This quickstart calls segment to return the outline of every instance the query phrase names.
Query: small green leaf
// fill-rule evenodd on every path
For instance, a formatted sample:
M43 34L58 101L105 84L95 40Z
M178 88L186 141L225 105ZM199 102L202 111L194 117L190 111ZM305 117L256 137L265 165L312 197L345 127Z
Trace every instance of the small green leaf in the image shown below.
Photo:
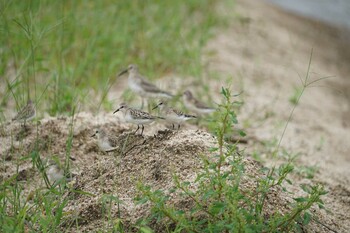
M212 197L213 196L215 196L216 192L213 190L209 190L203 194L203 199L206 200Z
M163 191L159 189L158 189L154 191L154 194L159 196L162 195L163 195Z
M184 215L185 213L185 211L181 210L179 210L175 212L177 215Z
M311 215L307 210L304 214L303 221L303 225L305 225L309 224L310 221L312 217Z
M177 188L171 188L170 190L169 188L169 193L173 193L176 192Z
M145 204L148 200L148 198L147 197L143 197L143 198L138 199L136 203L136 205L140 205Z
M234 111L230 111L229 113L231 120L234 124L237 124L238 122L237 117Z
M312 188L311 185L306 184L303 184L299 186L301 187L304 192L305 190L305 192L310 194L312 192Z
M227 96L227 89L223 87L221 88L221 92L226 98Z
M211 152L214 152L218 150L220 148L216 147L213 147L209 148L210 153Z
M320 198L317 203L321 204L325 204L324 203Z
M189 186L190 184L190 182L186 181L187 182L183 182L182 185L185 186Z
M140 228L140 232L145 233L153 233L153 230L147 226L143 226L141 227Z
M328 194L328 191L324 190L323 191L323 187L320 191L320 195L324 195Z
M307 198L301 197L297 198L292 198L297 202L306 202L307 200Z
M224 211L226 207L226 204L222 202L215 202L211 208L211 212L212 210L213 214L217 214Z
M80 190L72 190L70 191L78 194L90 196L95 197L96 195L95 194Z
M288 179L285 179L286 182L291 185L292 183L292 181Z
M240 136L245 137L246 135L246 133L244 131L240 130L239 133Z

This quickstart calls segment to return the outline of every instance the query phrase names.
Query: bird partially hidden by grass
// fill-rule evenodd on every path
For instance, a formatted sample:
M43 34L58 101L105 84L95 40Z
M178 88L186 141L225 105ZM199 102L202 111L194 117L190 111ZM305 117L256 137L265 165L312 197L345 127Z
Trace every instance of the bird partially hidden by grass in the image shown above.
M101 151L106 152L108 152L107 153L115 150L119 147L117 147L117 142L118 142L117 138L111 135L107 134L107 133L104 129L98 128L100 129L96 129L95 132L91 137L97 137L98 143L98 145Z
M172 124L174 130L175 126L175 124L177 125L177 129L179 130L182 123L188 120L192 119L196 119L197 117L193 115L186 114L176 109L168 107L166 102L164 101L162 101L151 110L153 110L157 108L159 108L161 112L161 115L164 116L166 121Z
M13 121L17 121L25 124L24 125L25 127L26 123L26 122L32 120L36 115L36 110L34 105L31 99L27 103L27 105L22 108L12 120Z
M54 187L61 184L62 183L71 181L74 175L69 173L65 174L64 170L55 160L51 159L50 158L47 162L46 169L46 173L49 180L50 184Z
M136 134L140 127L141 125L142 130L140 135L142 136L144 129L144 125L150 124L154 122L155 120L160 119L165 119L165 118L157 116L154 116L147 112L145 112L141 110L132 108L123 103L124 104L121 104L119 108L112 113L114 114L120 111L123 112L124 116L126 122L130 123L137 124L137 129L134 133Z

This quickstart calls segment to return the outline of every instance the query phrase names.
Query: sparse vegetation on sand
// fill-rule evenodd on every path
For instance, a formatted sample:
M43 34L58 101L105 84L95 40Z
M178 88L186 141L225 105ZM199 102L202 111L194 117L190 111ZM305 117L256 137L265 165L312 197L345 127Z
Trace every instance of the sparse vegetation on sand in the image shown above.
M213 77L208 78L208 68L203 65L203 50L215 29L225 26L229 19L216 9L233 7L229 1L208 0L171 1L51 1L47 0L29 1L12 0L0 2L0 100L0 232L261 232L304 232L313 223L335 232L319 215L319 210L327 210L323 200L329 190L313 179L318 171L317 166L304 166L295 162L297 152L291 152L282 147L282 141L306 88L317 81L309 81L311 57L302 86L289 95L292 111L283 122L283 132L270 141L253 141L261 144L267 156L263 157L258 149L252 154L246 151L249 147L250 136L237 120L245 98L234 94L230 88L222 87L216 105L212 102L209 115L200 116L196 126L193 122L167 128L162 122L157 122L139 135L132 133L133 128L111 113L123 101L138 101L129 90L114 90L121 99L107 98L113 87L124 81L116 74L129 64L137 63L152 82L173 73L172 83L179 76L196 77L191 85L183 78L186 87L193 87L196 93L207 93L201 99L211 99L211 91L220 85L210 86L221 74L213 73ZM36 119L23 125L9 120L30 98L36 106ZM185 90L177 90L171 104L182 101L179 97ZM97 140L108 135L114 142L106 145ZM237 16L242 25L249 24L249 18ZM306 182L294 182L294 178L299 176L306 178ZM322 148L324 142L322 136L317 148ZM57 174L48 171L52 167L58 170ZM232 74L222 74L230 79ZM271 116L265 112L265 120Z

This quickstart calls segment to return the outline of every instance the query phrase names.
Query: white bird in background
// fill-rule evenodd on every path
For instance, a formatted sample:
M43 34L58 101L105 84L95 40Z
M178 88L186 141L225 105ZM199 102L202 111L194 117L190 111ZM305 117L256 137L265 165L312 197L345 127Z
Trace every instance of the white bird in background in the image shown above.
M130 64L127 69L124 70L117 75L120 76L127 72L129 73L128 80L128 84L131 90L142 98L142 104L141 109L143 108L144 102L144 98L171 98L174 96L173 95L166 91L162 90L153 84L149 82L140 74L137 66L133 64Z
M189 90L186 90L183 94L183 101L186 108L195 113L198 115L208 114L213 113L216 109L208 106L202 102L196 99L193 95Z

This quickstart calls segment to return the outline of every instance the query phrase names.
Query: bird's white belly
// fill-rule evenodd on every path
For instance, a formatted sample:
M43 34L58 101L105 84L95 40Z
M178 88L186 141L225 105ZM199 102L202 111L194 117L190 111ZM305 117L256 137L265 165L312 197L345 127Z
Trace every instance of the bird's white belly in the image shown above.
M99 146L102 151L108 151L114 149L115 149L115 148L111 146L108 142L99 142Z
M216 109L206 108L199 108L194 105L195 104L189 103L185 101L185 107L190 110L190 111L195 113L199 115L204 114L209 114L214 112L215 110Z
M63 171L57 171L53 168L49 168L49 171L46 173L48 173L48 177L51 183L55 183L59 181L64 177L63 175Z
M211 108L205 109L198 108L197 111L198 112L201 114L209 114L214 112L216 110L214 109L209 109Z
M181 123L185 120L183 117L179 116L174 116L170 115L166 117L166 120L172 123L180 124Z
M153 120L151 119L136 119L134 118L129 114L128 113L125 117L126 122L136 124L140 124L144 125L145 124L149 124L153 122Z
M128 82L129 88L134 92L137 94L142 96L143 94L144 96L144 91L140 85L138 83L131 79L129 79Z
M186 101L184 101L185 107L190 110L190 111L198 114L197 108L191 103L189 103Z

